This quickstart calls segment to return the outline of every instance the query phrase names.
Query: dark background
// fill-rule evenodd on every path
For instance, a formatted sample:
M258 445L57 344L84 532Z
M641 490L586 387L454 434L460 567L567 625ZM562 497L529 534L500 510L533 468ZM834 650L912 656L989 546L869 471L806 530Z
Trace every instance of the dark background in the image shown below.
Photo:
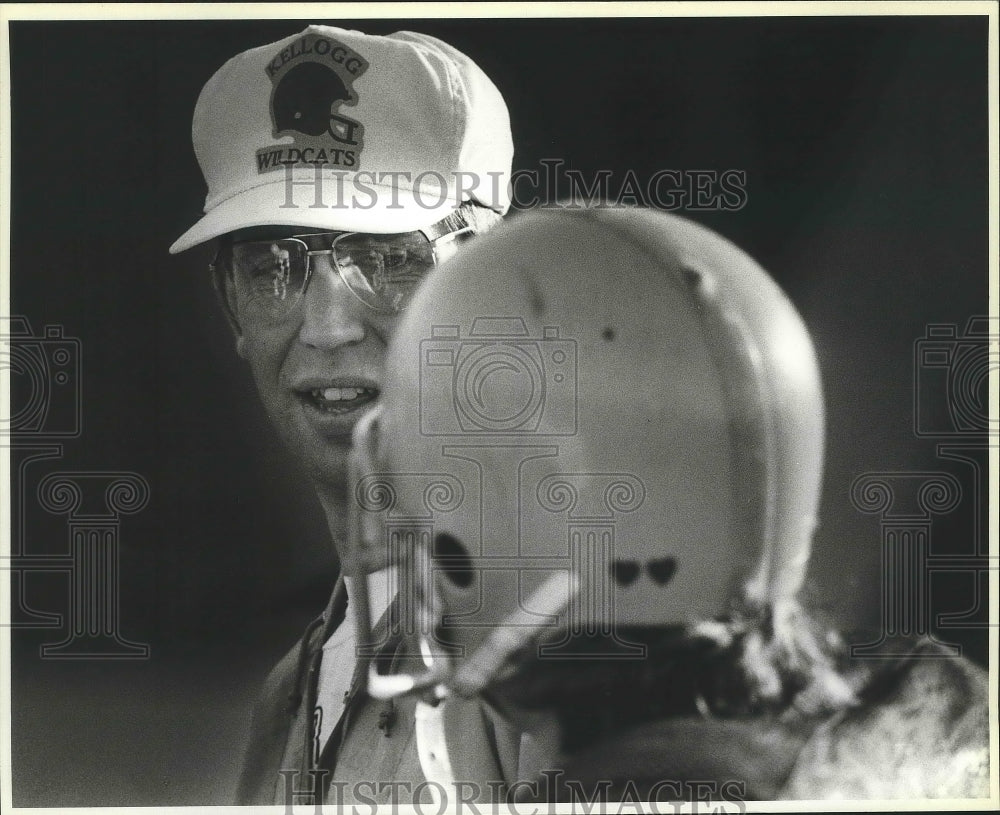
M65 629L17 627L12 655L14 804L43 805L229 804L250 700L265 672L321 608L337 571L322 518L307 486L267 426L244 367L234 354L205 272L210 249L169 257L166 249L200 214L205 189L190 145L190 119L201 86L230 55L301 31L306 22L15 22L10 25L12 119L11 314L27 316L36 335L51 324L81 341L82 433L64 441L60 459L32 464L13 485L11 508L22 552L66 552L66 521L38 508L33 489L50 470L134 471L151 485L150 505L120 522L120 620L122 637L152 646L147 661L42 660L38 646L64 639ZM958 323L987 311L987 18L859 18L559 20L324 21L377 34L407 28L437 35L473 57L508 99L516 148L515 167L537 168L542 158L559 158L588 177L601 168L646 179L661 168L747 171L747 203L737 212L682 212L724 234L757 258L785 288L814 334L824 377L828 412L828 465L809 590L814 606L847 630L880 626L880 518L860 513L850 502L850 483L866 471L949 471L964 481L961 506L933 526L933 551L954 554L975 552L976 509L968 470L937 457L934 440L914 434L914 345L932 323ZM67 612L67 576L27 571L20 598L37 611ZM932 580L933 607L955 612L976 604L969 574ZM939 634L985 662L983 631L968 626ZM921 404L946 426L948 391L940 382ZM15 408L31 386L13 377ZM984 382L971 395L985 405ZM16 604L13 621L28 619Z

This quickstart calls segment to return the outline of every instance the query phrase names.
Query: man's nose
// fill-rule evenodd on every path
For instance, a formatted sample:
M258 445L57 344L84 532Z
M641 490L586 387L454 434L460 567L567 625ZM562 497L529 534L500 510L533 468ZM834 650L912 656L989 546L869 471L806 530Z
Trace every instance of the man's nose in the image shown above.
M322 349L334 349L343 345L362 342L366 334L365 306L350 290L326 258L317 258L304 297L302 322L299 333L299 340L306 345Z

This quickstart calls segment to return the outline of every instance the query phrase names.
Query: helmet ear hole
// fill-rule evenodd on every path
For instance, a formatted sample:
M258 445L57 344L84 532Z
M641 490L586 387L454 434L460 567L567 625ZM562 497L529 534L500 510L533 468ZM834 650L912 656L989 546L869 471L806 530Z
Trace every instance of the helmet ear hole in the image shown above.
M475 575L471 558L465 546L455 537L445 532L435 534L432 552L432 557L435 567L455 586L462 589L467 589L474 583Z

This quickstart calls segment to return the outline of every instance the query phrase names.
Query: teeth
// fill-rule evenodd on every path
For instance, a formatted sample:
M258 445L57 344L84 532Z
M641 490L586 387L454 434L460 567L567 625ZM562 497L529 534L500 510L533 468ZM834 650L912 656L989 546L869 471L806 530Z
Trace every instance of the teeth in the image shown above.
M350 387L332 387L330 388L313 390L313 398L322 399L328 401L348 401L356 399L360 396L368 393L368 389L364 388Z

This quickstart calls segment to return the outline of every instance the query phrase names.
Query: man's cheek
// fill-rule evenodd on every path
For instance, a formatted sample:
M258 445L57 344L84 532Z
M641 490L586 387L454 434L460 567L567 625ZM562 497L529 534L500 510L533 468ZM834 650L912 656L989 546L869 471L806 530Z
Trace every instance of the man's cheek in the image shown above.
M402 318L398 315L386 315L373 312L367 315L367 321L376 336L382 341L383 345L387 345ZM383 354L385 349L383 346Z
M251 324L244 329L238 340L239 354L254 367L277 367L286 352L289 342L289 329L278 326L271 328Z
M243 333L238 341L239 354L250 366L256 379L258 375L258 371L263 365L264 360L267 358L266 351L266 346L262 343L258 337L251 333Z
M240 355L248 365L260 399L269 412L273 411L275 400L280 400L281 390L281 363L283 358L273 343L265 342L253 334L244 334L240 342Z

